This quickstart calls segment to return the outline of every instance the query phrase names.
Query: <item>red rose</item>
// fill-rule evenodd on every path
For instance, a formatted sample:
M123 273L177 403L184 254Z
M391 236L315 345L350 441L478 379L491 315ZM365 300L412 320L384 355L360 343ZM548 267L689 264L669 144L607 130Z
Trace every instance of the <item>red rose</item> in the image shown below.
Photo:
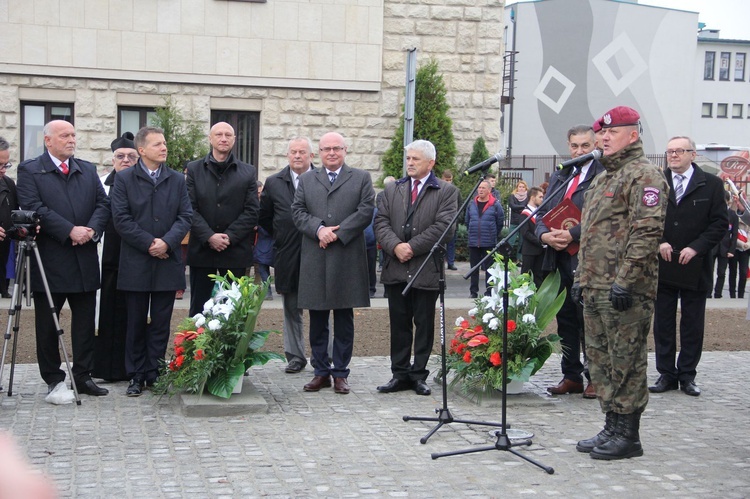
M175 362L178 368L182 366L184 362L185 358L184 355L180 355L176 357Z
M195 351L194 359L199 361L204 359L204 353L202 349L199 349Z
M466 363L470 363L471 361L471 352L467 350L464 355L463 358L464 362Z
M501 356L499 352L494 352L490 357L489 359L490 363L494 366L499 366L502 364L502 360Z
M179 356L184 354L185 350L184 349L182 346L179 346L175 348L175 355Z
M516 322L513 320L508 320L507 323L507 332L510 333L516 330Z
M197 329L196 333L199 335L204 333L205 332L205 328L201 327Z
M172 360L169 364L169 369L172 371L176 371L178 368L174 360Z
M465 320L461 322L460 327L464 329L470 328L469 327L469 321Z

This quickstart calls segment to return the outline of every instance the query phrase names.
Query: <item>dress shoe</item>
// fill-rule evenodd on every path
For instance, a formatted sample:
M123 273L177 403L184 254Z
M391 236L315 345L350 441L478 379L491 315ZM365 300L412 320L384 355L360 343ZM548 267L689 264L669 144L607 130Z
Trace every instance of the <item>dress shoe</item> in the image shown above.
M316 374L310 382L303 386L303 390L309 392L317 392L322 388L331 387L331 380L330 376L317 376Z
M184 290L177 290L175 294L175 299L178 300L182 300L184 297Z
M417 395L420 395L427 396L431 394L431 390L424 380L417 380L414 384L414 389Z
M347 380L347 378L339 377L334 377L334 392L338 394L349 394L350 390Z
M398 379L393 377L389 382L376 388L378 392L383 393L388 393L401 391L408 390L412 388L412 384L407 381Z
M595 399L597 398L595 389L592 383L589 381L583 393L583 398L588 399Z
M470 293L470 298L474 299L478 297L478 295L479 294L471 292L473 293Z
M95 382L90 378L86 379L76 380L76 385L79 394L85 394L95 396L106 396L109 392L107 389L97 386Z
M678 382L669 380L663 375L661 375L653 386L648 387L649 392L654 393L661 393L672 390L678 390Z
M686 394L692 396L700 396L701 392L700 388L691 380L684 382L680 382L680 389Z
M453 271L457 270L457 267L454 265L448 265L447 268L449 270L455 270Z
M583 383L570 380L571 379L564 378L558 385L547 388L547 392L551 394L558 395L572 393L584 393L584 388Z
M128 387L126 391L126 396L131 397L139 397L142 393L142 384L140 380L132 379L130 382Z
M6 299L12 298L12 295L10 293L6 292L3 292L1 296Z
M306 362L301 359L297 358L293 358L288 364L285 369L285 373L298 373L305 368Z

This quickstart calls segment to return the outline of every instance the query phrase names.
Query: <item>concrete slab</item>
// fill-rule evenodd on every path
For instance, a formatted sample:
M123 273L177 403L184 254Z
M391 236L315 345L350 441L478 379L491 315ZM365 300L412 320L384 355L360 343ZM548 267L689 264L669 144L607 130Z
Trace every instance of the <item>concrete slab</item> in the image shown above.
M183 415L187 417L211 417L234 416L245 414L264 414L268 412L268 404L248 377L243 377L242 393L234 394L228 399L217 397L206 392L202 395L184 393L180 395L180 404Z

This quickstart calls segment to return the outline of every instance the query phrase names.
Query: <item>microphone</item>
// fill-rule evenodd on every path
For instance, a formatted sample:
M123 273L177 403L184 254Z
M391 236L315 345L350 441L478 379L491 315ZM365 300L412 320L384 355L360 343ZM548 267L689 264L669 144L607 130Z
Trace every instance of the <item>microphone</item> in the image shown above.
M598 149L594 149L592 152L564 162L559 164L554 168L557 170L562 170L570 166L577 166L588 162L595 159L599 159L601 157L601 153Z
M499 152L491 157L479 163L468 168L463 174L468 176L478 171L483 171L489 168L493 164L499 161L502 157Z

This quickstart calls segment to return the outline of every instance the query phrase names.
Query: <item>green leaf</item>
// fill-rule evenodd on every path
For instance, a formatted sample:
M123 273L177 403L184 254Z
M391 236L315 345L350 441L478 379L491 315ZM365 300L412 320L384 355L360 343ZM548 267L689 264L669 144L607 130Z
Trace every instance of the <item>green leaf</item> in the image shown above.
M226 371L217 372L211 375L207 381L206 386L209 392L215 396L227 399L230 397L235 386L244 375L245 371L244 364L236 364Z

